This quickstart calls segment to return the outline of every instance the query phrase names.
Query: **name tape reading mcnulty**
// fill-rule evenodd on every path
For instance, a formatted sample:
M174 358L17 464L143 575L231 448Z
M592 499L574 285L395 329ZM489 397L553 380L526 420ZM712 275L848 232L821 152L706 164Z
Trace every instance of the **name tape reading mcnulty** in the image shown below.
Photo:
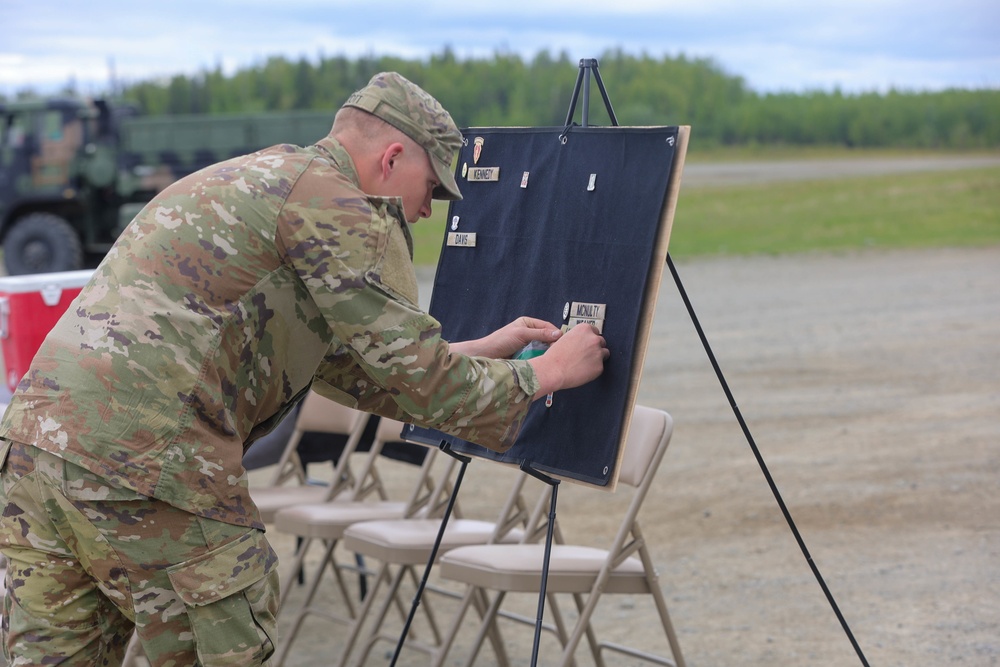
M581 302L572 302L570 310L568 314L573 317L605 320L606 304L589 303Z
M564 315L567 319L568 326L572 327L578 324L584 323L594 325L602 335L606 313L606 304L579 302L574 302L568 304Z

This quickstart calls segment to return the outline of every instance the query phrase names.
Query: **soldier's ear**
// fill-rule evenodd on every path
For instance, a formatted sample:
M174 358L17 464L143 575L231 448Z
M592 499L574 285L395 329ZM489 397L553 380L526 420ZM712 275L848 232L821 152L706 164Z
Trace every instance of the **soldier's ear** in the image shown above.
M404 150L403 144L398 142L394 142L387 147L382 154L380 166L383 180L387 179L391 176L392 172L395 167L397 162Z

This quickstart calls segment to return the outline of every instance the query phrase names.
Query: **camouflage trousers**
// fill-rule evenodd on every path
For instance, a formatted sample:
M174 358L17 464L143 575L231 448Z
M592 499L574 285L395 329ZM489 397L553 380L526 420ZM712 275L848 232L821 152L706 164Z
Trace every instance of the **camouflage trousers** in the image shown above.
M266 665L275 647L278 592L276 557L261 531L208 520L130 491L112 487L92 473L37 448L0 440L0 508L0 549L8 560L2 627L5 657L11 667L60 664L77 666L120 665L134 629L152 666L174 667Z

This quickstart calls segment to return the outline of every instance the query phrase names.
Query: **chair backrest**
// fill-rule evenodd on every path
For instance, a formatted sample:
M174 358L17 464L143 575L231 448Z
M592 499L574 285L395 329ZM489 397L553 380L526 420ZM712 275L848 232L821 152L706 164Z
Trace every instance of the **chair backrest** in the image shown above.
M297 448L305 432L317 432L347 436L347 442L337 464L334 476L335 486L339 486L351 479L349 465L350 456L357 447L363 434L365 425L369 418L368 414L337 403L314 392L310 391L303 400L296 417L294 429L285 446L271 485L278 487L294 477L301 485L307 482L305 468L297 456Z
M437 465L436 460L439 449L426 445L419 445L427 448L427 453L421 464L417 479L406 501L406 517L422 516L431 517L441 516L453 488L453 474L458 460L451 457L442 465ZM405 442L401 434L406 424L402 422L385 417L381 417L375 432L369 453L346 500L360 501L376 492L383 501L387 496L384 490L386 485L376 463L386 443Z
M635 488L632 497L610 550L617 563L632 553L634 548L645 548L638 521L639 511L662 461L673 432L673 419L667 412L636 404L633 413L630 428L625 447L619 481Z
M576 596L577 622L571 634L559 629L568 639L563 639L563 655L559 665L570 665L576 648L585 634L594 656L594 664L605 664L600 655L602 648L662 664L683 664L646 542L636 518L662 461L673 432L673 419L662 410L636 405L630 419L629 430L619 463L619 491L626 489L621 502L627 504L614 538L607 548L602 549L563 542L555 523L550 563L537 546L530 546L539 509L535 508L526 537L521 544L476 545L449 550L441 559L441 574L443 578L469 584L459 616L452 625L449 636L442 641L438 657L443 657L451 646L469 602L488 589L509 592L537 590L543 580L549 583L548 593L559 592L572 593ZM647 591L653 596L675 658L673 662L616 644L597 643L590 621L602 593L634 593ZM485 613L467 664L471 664L497 618L503 595L497 595ZM555 598L549 595L551 602L555 611ZM618 571L625 560L630 562ZM636 560L641 570L636 572Z
M350 492L345 499L353 501L360 501L375 492L384 500L386 496L384 490L385 486L376 464L378 458L385 444L400 440L400 433L404 425L399 421L382 417L378 423L368 455ZM427 474L422 470L421 477Z
M666 445L672 433L673 422L671 416L666 412L641 405L636 405L631 419L619 476L619 482L635 487L641 486L646 476L655 473L665 450Z

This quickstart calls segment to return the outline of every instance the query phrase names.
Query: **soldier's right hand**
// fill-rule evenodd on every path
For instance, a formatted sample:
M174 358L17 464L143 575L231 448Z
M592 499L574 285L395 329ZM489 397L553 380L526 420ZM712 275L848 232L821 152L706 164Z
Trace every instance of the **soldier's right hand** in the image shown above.
M571 329L551 345L544 354L530 360L540 384L540 388L534 397L536 399L558 390L576 387L593 380L603 372L605 360L610 356L605 340L593 325L587 324L580 324Z

